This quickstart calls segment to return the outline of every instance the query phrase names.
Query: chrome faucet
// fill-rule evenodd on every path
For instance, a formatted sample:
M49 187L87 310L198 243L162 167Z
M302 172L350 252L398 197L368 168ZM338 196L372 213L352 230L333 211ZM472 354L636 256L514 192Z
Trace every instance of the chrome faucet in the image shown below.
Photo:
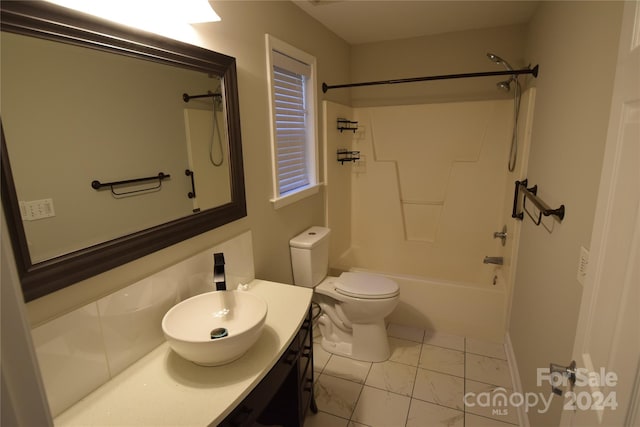
M490 264L503 265L503 257L491 257L485 256L485 257L483 261L484 264Z
M222 253L214 253L214 257L213 280L217 291L226 290L226 280L224 254Z

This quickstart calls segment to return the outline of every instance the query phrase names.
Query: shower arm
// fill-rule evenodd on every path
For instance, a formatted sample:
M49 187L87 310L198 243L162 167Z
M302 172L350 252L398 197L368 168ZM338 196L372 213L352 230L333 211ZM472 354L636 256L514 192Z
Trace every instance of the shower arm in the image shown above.
M537 78L539 69L538 64L532 68L528 68L516 70L494 71L457 74L442 75L419 77L399 79L386 80L367 82L354 83L335 85L328 85L325 83L322 84L323 93L325 93L330 89L379 85L417 82L439 80L467 78L508 75L511 76L525 74L530 74Z

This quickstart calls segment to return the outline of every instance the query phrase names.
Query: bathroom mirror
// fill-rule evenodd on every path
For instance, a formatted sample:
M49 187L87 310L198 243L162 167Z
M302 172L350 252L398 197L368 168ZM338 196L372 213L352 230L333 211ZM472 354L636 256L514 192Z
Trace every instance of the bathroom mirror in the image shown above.
M2 201L26 301L34 299L186 239L246 216L246 211L235 58L116 24L44 2L2 2Z

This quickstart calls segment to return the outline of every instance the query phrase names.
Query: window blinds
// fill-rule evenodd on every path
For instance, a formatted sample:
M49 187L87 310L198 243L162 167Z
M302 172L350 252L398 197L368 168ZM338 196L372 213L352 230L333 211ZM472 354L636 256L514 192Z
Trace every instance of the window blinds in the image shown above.
M300 188L309 185L308 157L307 152L307 126L305 100L305 71L308 76L309 66L291 58L274 51L273 82L275 105L277 168L280 195Z

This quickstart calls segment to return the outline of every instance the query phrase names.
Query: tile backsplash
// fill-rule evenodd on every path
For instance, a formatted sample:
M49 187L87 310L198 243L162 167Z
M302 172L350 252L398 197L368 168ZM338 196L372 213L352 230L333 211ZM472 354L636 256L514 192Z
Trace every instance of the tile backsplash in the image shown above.
M97 305L92 303L32 330L32 334L40 367L44 382L51 411L54 416L103 383L109 380L110 376L106 358L105 348L102 337Z
M177 286L177 280L171 280L166 277L159 277L155 275L138 282L97 301L97 305L108 366L111 376L116 375L136 360L156 347L163 339L163 333L159 326L164 315L177 301L178 297Z
M244 233L87 305L32 329L32 335L52 415L56 416L164 342L161 321L166 311L179 301L201 293L213 290L213 252L224 252L227 288L234 289L241 283L247 283L255 278L251 230Z

